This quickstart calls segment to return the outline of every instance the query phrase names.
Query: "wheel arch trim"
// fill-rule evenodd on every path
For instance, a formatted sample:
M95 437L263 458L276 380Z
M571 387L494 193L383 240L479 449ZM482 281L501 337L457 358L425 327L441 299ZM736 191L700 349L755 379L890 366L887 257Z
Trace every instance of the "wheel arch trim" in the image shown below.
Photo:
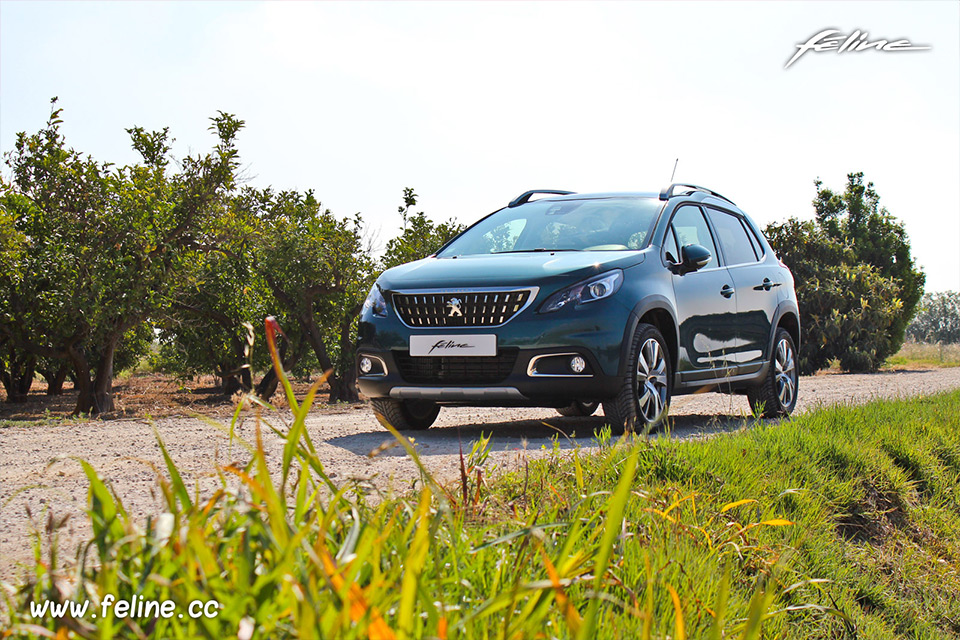
M664 335L670 354L671 369L676 376L678 358L679 332L676 313L670 301L666 296L659 294L653 294L646 297L634 307L630 314L628 323L625 328L620 353L620 364L618 370L620 376L626 375L629 357L629 353L633 335L642 318L652 311L661 311L667 313L673 326L673 335L666 335L661 327L657 327Z

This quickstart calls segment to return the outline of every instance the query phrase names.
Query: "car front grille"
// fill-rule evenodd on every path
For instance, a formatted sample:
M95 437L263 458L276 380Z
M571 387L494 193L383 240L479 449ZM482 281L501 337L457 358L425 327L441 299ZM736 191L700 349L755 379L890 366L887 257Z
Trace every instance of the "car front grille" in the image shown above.
M464 327L497 326L506 323L531 301L532 290L515 290L513 291L492 291L459 293L393 294L393 304L401 320L409 327Z
M393 352L401 376L406 382L415 383L474 384L493 384L501 382L509 376L513 369L519 353L518 348L505 348L497 356L485 357L418 357L410 356L408 351Z

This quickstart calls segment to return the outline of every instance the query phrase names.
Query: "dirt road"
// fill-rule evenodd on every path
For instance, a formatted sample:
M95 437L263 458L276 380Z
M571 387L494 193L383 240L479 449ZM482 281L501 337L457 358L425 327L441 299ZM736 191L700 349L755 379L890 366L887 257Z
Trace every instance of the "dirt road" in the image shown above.
M156 475L149 463L162 466L162 459L150 424L135 419L0 427L0 580L13 582L23 569L18 564L31 561L31 525L27 507L36 523L45 523L48 510L58 516L72 514L61 543L66 558L72 557L77 541L90 533L85 517L87 483L76 457L88 460L116 489L128 511L141 518L164 510L156 496ZM458 453L461 440L466 452L481 432L493 433L489 464L501 470L515 467L523 454L532 459L553 446L550 438L560 430L571 438L559 438L559 446L565 449L578 445L586 449L597 446L591 434L604 423L603 417L579 418L562 418L550 409L443 409L436 425L428 431L414 434L424 462L442 482L458 476ZM405 491L418 476L412 463L399 447L388 448L372 458L367 454L392 440L365 405L347 408L319 410L308 419L308 426L326 468L340 482L358 479L378 491ZM893 372L868 375L825 375L801 378L798 412L822 405L846 402L860 403L879 397L900 397L960 388L960 368ZM228 441L226 424L195 418L163 418L154 425L188 484L194 483L204 492L217 484L210 475L216 463L245 462L249 457L244 447ZM739 428L750 409L744 397L708 393L675 398L671 410L673 425L672 436L683 439L704 437ZM280 460L283 441L266 428L263 433L265 447L272 460ZM256 427L249 416L236 428L239 436L253 442Z

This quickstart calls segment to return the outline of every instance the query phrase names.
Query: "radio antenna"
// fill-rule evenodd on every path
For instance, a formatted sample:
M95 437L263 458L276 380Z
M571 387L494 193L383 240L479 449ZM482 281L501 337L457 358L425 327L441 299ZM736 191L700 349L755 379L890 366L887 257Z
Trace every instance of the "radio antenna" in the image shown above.
M675 161L675 163L671 177L669 183L671 183L672 184L674 179L677 166L679 159L678 157Z

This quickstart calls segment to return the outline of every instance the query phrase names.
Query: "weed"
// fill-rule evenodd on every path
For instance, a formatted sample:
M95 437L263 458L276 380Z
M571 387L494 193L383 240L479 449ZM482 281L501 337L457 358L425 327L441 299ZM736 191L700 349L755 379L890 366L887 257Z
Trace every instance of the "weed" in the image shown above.
M6 600L11 626L4 634L32 637L457 638L747 638L784 637L940 638L960 635L960 577L960 491L960 393L910 401L835 408L701 442L685 443L628 436L614 442L607 431L598 433L599 452L562 451L558 435L546 457L490 480L490 436L481 436L460 459L460 486L443 487L422 467L415 446L399 432L391 432L421 471L419 492L370 504L355 485L337 485L328 475L304 424L318 385L299 402L275 358L290 420L276 428L265 420L275 409L255 399L258 420L248 462L217 468L218 487L209 495L189 488L158 437L165 468L159 479L165 512L141 524L128 513L112 488L85 462L93 536L78 549L74 568L62 566L54 543L45 558L38 537L34 574ZM182 613L193 600L220 602L216 617L106 616L73 618L32 618L30 603L90 601L98 613L107 595L120 599L171 600ZM279 459L267 458L260 434L267 427L286 437ZM870 536L845 536L845 523L855 514ZM63 523L50 516L44 534L53 540ZM268 320L267 333L272 355L275 326Z

